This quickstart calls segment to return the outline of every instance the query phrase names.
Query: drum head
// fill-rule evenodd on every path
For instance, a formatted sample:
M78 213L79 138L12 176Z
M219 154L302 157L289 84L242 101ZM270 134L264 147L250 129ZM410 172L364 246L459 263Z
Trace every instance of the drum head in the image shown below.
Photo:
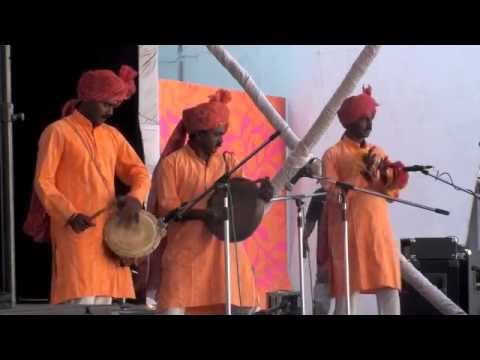
M235 178L229 181L231 194L232 194L233 206L230 202L230 207L233 208L233 217L230 224L230 242L239 242L245 240L253 234L260 224L264 214L265 202L258 197L258 187L253 181L243 178ZM224 207L224 197L225 191L218 188L210 198L208 202L208 208L213 209L220 209ZM207 225L210 231L220 240L224 240L224 222L208 222Z
M159 231L157 219L151 214L142 210L139 214L139 223L134 223L127 227L121 224L117 213L110 217L105 226L104 233L104 239L109 248L118 256L124 258L138 258L150 255L160 244L161 239Z

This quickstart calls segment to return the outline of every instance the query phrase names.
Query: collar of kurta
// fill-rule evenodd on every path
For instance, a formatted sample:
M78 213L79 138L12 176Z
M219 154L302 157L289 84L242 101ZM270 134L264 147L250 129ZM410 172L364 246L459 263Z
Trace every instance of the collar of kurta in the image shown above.
M341 141L351 146L364 149L368 147L368 145L366 141L364 140L360 143L356 142L345 135L344 134L341 140Z
M75 110L70 117L70 119L83 128L91 132L96 128L103 126L103 124L100 125L95 127L93 126L92 122L81 113L77 110Z

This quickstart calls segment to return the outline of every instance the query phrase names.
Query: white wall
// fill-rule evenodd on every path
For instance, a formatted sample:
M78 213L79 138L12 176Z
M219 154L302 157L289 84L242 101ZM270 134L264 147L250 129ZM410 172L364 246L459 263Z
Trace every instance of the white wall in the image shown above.
M442 172L449 171L457 185L473 189L478 169L480 126L476 107L480 99L480 72L476 69L480 61L480 46L384 46L368 71L361 83L373 85L373 94L381 106L378 110L370 140L382 146L393 159L402 161L406 164L432 164ZM345 46L244 45L226 47L251 74L259 86L268 94L287 97L288 120L295 132L301 137L306 133L347 72L363 46ZM472 197L415 172L411 177L408 189L402 193L402 197L428 206L442 208L452 212L448 217L397 204L391 206L391 218L397 238L424 236L428 237L455 235L466 242L472 204ZM231 88L240 87L203 46L184 46L184 80ZM177 67L173 62L177 55L176 47L161 45L159 49L161 77L178 78ZM342 133L342 127L336 121L315 148L314 154L321 156L326 149L337 141ZM290 225L290 239L289 260L293 284L298 287L298 273L296 263L296 229ZM376 313L375 301L367 296L361 305L366 313ZM304 180L296 188L296 192L310 192L316 185ZM295 209L290 208L290 224L294 224ZM312 266L315 273L315 259L312 255Z

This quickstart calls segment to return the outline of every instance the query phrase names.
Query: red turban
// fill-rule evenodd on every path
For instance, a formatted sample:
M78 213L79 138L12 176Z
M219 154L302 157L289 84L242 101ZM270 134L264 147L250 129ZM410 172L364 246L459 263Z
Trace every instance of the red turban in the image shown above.
M363 118L367 117L373 119L376 113L376 108L378 105L373 97L371 96L372 90L371 86L366 87L368 88L363 87L363 93L357 96L352 96L348 98L344 101L337 114L343 127L347 128L350 125Z
M185 145L187 134L192 134L204 130L212 130L224 125L226 130L228 130L229 122L229 116L230 112L227 106L231 99L231 94L225 90L218 90L215 94L209 97L210 101L206 103L203 103L191 108L184 110L182 119L172 134L162 154L162 159Z
M83 74L78 82L77 91L78 99L74 99L67 102L64 107L62 113L64 117L72 113L80 101L88 101L107 102L117 106L132 96L136 91L135 79L138 73L132 68L123 64L117 76L112 70L98 70L88 71Z

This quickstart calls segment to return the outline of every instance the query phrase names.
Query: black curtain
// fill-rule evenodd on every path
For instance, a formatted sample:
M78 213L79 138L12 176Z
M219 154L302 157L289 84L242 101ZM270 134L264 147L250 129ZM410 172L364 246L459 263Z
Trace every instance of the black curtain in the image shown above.
M22 227L29 206L36 160L38 139L46 126L60 118L62 106L68 99L76 97L76 85L81 74L86 70L105 68L117 72L121 65L126 64L138 70L138 45L74 45L70 46L38 44L40 45L12 45L12 94L16 112L23 112L26 117L25 122L14 124L15 204L16 232L16 248L17 300L21 303L33 299L48 299L50 290L51 268L51 255L50 246L34 244L30 238L23 234ZM110 123L126 137L143 160L144 154L138 118L138 94L118 108ZM117 181L117 193L125 193L128 189Z

